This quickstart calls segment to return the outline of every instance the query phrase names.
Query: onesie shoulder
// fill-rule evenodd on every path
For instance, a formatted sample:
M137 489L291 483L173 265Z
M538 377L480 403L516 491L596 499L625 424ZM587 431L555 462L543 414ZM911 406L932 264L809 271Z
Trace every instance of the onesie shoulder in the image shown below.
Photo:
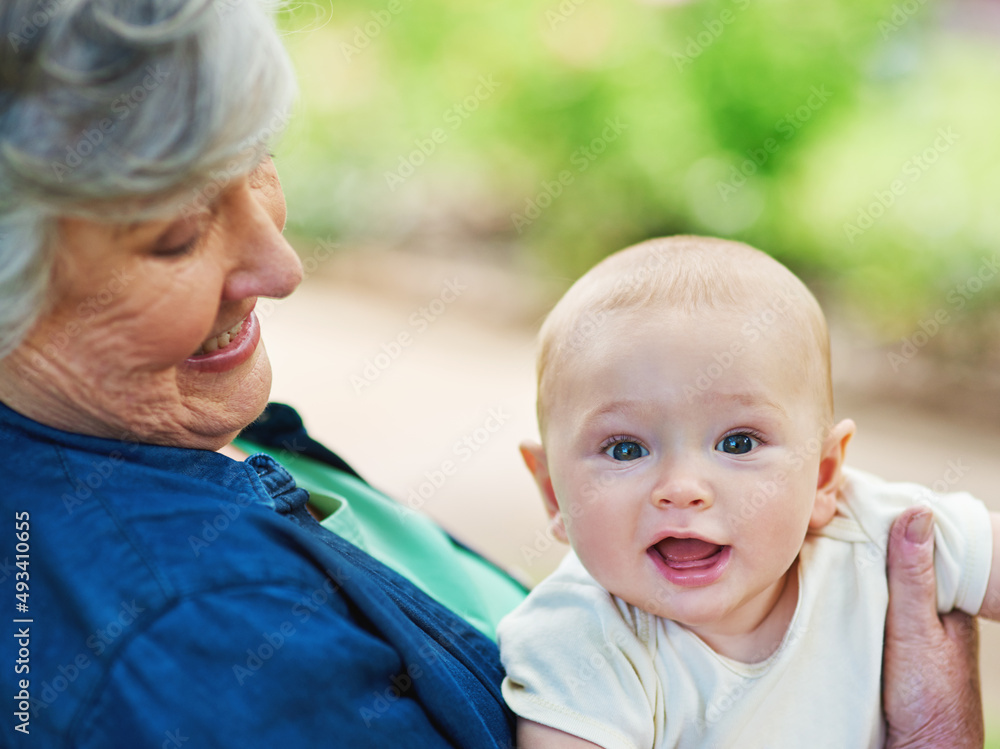
M973 615L977 614L984 598L992 561L993 547L989 513L983 502L966 492L941 493L921 485L908 482L890 482L856 469L845 469L845 486L842 493L842 506L837 509L849 513L860 527L866 537L885 555L891 524L905 509L914 505L925 505L933 511L935 540L935 570L937 578L939 611L946 612L957 608Z
M507 674L502 689L507 703L518 716L567 732L606 747L638 748L651 746L655 735L654 714L658 691L654 659L652 616L615 598L592 579L571 551L555 573L538 585L519 607L502 620L497 631L502 660Z

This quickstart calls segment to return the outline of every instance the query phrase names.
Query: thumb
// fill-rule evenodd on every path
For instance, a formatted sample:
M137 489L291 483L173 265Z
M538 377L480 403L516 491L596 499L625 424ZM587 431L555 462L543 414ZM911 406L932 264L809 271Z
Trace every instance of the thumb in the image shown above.
M925 507L914 507L908 509L898 517L891 528L888 546L888 567L889 589L888 622L894 636L905 641L922 641L932 629L941 627L937 612L934 560L933 517L931 510Z

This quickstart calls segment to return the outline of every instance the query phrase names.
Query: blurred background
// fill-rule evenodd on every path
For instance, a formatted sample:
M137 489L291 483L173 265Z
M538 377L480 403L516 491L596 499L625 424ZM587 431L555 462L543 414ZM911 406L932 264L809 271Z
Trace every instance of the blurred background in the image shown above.
M563 551L545 535L545 517L515 446L535 436L532 338L545 311L572 281L604 255L651 236L682 233L710 234L746 241L776 256L809 283L831 317L838 410L860 424L849 462L892 479L916 480L944 491L971 491L1000 511L1000 118L1000 4L959 0L728 0L723 2L378 0L294 3L280 18L301 84L300 104L275 154L289 206L288 233L303 258L307 278L296 296L260 309L275 370L274 398L297 405L314 432L395 497L432 514L463 539L535 582L554 567ZM1000 746L1000 626L986 623L984 627L983 679L991 746Z

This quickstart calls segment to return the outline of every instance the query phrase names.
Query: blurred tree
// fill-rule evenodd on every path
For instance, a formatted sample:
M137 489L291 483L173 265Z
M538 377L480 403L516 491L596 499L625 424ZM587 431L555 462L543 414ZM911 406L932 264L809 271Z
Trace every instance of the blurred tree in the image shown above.
M955 25L955 8L917 0L729 0L647 5L610 0L553 0L547 3L439 0L325 0L295 8L287 14L288 43L301 72L302 109L279 152L296 231L445 252L487 252L509 260L541 260L568 282L600 257L631 242L662 233L694 232L744 239L772 253L878 322L887 337L912 328L913 320L944 305L953 314L1000 307L1000 284L990 279L958 308L947 296L991 257L1000 228L996 209L998 142L992 132L1000 57L991 39Z

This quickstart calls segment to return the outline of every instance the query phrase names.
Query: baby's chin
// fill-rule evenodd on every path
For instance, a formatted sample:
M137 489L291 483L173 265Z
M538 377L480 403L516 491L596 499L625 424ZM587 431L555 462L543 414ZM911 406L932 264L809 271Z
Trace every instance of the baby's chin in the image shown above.
M694 631L703 630L712 630L719 627L725 627L733 612L732 607L720 598L718 588L712 585L693 588L681 588L676 591L658 587L655 593L645 596L633 590L620 590L616 592L614 587L602 586L611 593L629 605L660 618L672 621Z

